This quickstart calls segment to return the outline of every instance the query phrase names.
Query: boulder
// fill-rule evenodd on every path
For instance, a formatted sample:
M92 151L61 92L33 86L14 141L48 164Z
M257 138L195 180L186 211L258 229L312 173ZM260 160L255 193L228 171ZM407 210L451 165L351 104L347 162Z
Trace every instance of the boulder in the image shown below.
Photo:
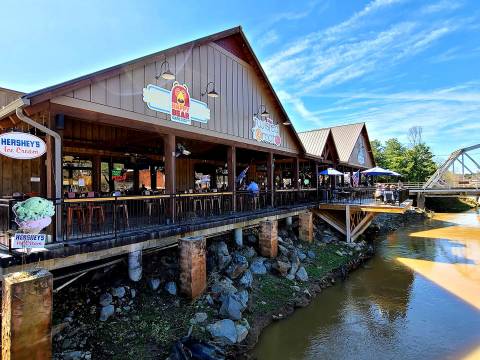
M238 254L233 255L233 260L226 270L226 274L232 279L236 279L242 275L248 268L248 264L249 265L247 260L245 256Z
M249 295L247 290L241 290L236 294L236 298L239 300L242 305L242 311L246 309L247 307L248 302L249 298Z
M207 326L207 328L210 333L212 337L219 341L228 343L229 344L233 344L237 342L237 332L235 324L232 320L228 319L223 319Z
M304 282L308 281L308 275L304 267L303 266L299 268L295 276L297 280Z
M151 278L147 280L148 284L149 288L154 291L158 289L160 285L160 279L156 278Z
M117 287L112 289L112 295L120 299L124 297L126 292L125 288L123 286L121 287Z
M237 335L237 343L241 343L246 338L248 334L248 330L245 326L240 324L236 324L235 326Z
M109 304L111 305L103 306L100 312L100 315L99 320L102 321L106 321L111 316L115 313L115 309L113 305Z
M190 321L191 324L199 324L204 322L208 319L208 315L204 312L198 312L200 313L196 313L192 319Z
M236 320L240 320L242 317L242 312L244 307L239 298L239 297L234 294L226 297L222 303L220 308L219 315L225 318Z
M300 261L298 257L299 256L293 255L291 258L291 267L289 271L289 275L295 276L296 272L297 272L300 265Z
M175 282L168 282L165 286L165 290L171 295L175 296L177 293L177 287Z
M223 270L231 263L232 258L229 252L227 244L225 242L221 241L222 242L217 243L215 251L216 251L218 269Z
M242 251L242 255L246 257L248 259L250 259L258 255L253 247L247 247Z
M131 290L130 288L131 297L132 299L136 297L136 290L132 288Z
M305 260L307 256L304 252L300 251L297 251L297 255L300 261L304 261Z
M267 273L267 270L264 264L265 259L260 257L256 257L252 262L250 266L250 270L253 274L258 275L262 275Z
M286 247L282 245L278 245L278 248L280 255L287 256L288 256L289 252L289 251Z
M239 283L243 286L247 288L251 288L252 286L253 280L253 276L250 270L246 270L242 277L240 278Z
M288 262L282 261L278 259L273 263L273 267L280 275L285 276L288 274L288 270L291 268L291 264Z
M314 252L310 250L307 252L307 254L308 258L313 259L315 259L316 255L315 252Z
M112 295L109 293L103 293L101 296L100 294L99 303L102 306L107 306L111 304L113 300Z
M228 278L222 278L224 279L218 281L213 284L211 290L213 297L222 301L228 296L237 292L237 289L233 284L232 280Z
M68 351L70 352L65 352L63 355L63 359L66 360L79 360L84 358L84 353L81 351Z

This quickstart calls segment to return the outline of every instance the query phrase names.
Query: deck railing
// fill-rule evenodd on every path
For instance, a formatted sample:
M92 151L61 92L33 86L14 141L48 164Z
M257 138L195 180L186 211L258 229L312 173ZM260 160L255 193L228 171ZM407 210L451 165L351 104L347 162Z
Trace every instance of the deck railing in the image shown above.
M141 230L146 232L150 228L176 223L180 224L213 217L227 216L233 213L252 213L272 208L272 191L260 191L256 196L244 191L238 191L234 194L230 192L194 193L181 193L173 195L127 196L99 198L58 199L63 219L62 237L64 241L103 237L110 238L118 235ZM329 189L302 189L274 190L273 195L273 208L286 208L296 205L322 203L343 203L360 204L375 203L375 188ZM0 242L7 246L9 242L7 230L17 228L13 218L12 206L17 200L9 199L0 199ZM396 201L400 203L408 198L408 190L397 192ZM175 206L175 219L172 219L171 210Z

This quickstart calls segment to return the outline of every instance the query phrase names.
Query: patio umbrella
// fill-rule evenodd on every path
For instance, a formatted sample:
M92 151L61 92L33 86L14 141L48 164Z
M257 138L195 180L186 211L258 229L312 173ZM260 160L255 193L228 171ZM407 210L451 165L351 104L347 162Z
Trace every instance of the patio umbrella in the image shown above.
M390 173L391 176L402 177L403 175L394 171L386 169L388 170L386 171L390 171L391 175Z
M380 167L375 167L364 171L362 171L362 174L368 176L389 176L394 174L389 170L384 169Z
M336 171L338 170L331 168L329 168L327 169L320 172L319 171L319 175L337 176L340 176L344 174L339 171Z

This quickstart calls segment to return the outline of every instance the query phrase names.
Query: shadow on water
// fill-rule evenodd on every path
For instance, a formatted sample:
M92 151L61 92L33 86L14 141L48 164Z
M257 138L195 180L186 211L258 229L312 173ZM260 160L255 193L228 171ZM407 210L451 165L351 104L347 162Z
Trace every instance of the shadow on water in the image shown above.
M289 319L270 325L263 333L253 355L261 359L458 359L480 346L480 306L476 307L475 296L479 298L476 286L480 286L480 222L478 214L472 212L464 214L439 214L432 220L409 225L378 239L377 255L363 268L351 274L347 281L328 289L313 301L309 307L297 311ZM429 237L432 231L436 237Z

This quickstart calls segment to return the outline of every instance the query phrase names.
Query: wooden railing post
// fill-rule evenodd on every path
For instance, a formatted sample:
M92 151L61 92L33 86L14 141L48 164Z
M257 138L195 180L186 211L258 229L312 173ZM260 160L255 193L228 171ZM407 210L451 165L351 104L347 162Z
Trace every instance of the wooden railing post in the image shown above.
M268 186L267 192L267 197L269 205L273 207L275 206L274 201L274 165L273 154L274 153L270 152L267 155L267 188ZM271 191L269 195L268 191Z
M170 195L170 202L167 213L172 222L175 222L176 212L175 193L176 195L176 157L175 155L176 139L175 135L171 134L163 136L164 144L165 168L165 185L166 193Z
M234 212L236 211L236 146L229 146L227 150L227 158L228 180L228 188L230 192L232 192L231 210Z

